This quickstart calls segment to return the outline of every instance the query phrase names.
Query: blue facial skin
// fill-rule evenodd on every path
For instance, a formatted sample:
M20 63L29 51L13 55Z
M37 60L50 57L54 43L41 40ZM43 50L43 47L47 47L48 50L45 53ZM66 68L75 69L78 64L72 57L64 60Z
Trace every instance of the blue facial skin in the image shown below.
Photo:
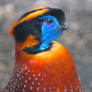
M60 37L63 31L62 29L61 31L62 26L61 26L56 18L52 16L48 15L49 16L41 17L40 20L44 20L42 24L42 29L41 27L42 33L42 42L40 46L36 49L34 50L37 51L42 51L47 49L51 46L49 44L54 40L55 40L59 37Z

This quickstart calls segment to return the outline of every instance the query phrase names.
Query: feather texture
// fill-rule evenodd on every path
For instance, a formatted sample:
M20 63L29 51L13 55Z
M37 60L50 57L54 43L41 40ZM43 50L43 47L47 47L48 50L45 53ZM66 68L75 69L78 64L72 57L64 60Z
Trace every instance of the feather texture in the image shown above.
M16 61L14 72L11 79L8 84L4 90L4 92L82 92L82 90L77 74L75 67L74 61L73 61L72 57L67 49L62 45L54 41L53 43L53 47L49 50L45 52L41 52L41 53L35 55L31 55L29 56L26 54L20 53L20 55L18 51L17 56L17 62ZM20 56L24 56L22 57L20 57ZM19 57L21 59L18 59ZM25 56L26 60L24 58Z

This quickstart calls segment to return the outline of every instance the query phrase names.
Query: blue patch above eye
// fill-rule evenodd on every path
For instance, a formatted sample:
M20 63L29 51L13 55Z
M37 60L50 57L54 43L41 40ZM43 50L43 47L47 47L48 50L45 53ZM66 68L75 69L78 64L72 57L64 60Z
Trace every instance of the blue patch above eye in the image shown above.
M53 22L54 23L60 25L58 21L55 17L48 15L46 16L38 18L41 20L44 20L44 22L47 22L47 20L52 20Z

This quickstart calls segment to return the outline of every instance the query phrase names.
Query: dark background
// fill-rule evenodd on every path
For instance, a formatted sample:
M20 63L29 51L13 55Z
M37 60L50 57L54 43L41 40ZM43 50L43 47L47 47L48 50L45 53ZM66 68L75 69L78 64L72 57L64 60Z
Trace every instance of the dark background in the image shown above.
M14 22L23 14L33 8L42 5L47 5L51 7L56 7L64 10L66 14L67 20L66 22L70 27L69 31L64 33L58 40L59 41L65 45L70 51L75 61L75 62L79 77L81 81L84 92L92 92L92 0L54 0L0 0L0 87L4 87L5 85L9 79L13 69L14 63L14 42L12 37L11 39L8 35L8 31L12 24Z

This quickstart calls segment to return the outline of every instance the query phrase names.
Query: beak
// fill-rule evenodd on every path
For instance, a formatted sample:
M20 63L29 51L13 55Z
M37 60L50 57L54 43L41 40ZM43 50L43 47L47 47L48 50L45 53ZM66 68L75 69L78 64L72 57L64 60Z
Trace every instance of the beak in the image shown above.
M67 24L63 24L61 30L63 30L68 31L69 27Z
M59 29L65 31L63 30L68 31L69 27L68 25L64 24L63 25L58 27Z

